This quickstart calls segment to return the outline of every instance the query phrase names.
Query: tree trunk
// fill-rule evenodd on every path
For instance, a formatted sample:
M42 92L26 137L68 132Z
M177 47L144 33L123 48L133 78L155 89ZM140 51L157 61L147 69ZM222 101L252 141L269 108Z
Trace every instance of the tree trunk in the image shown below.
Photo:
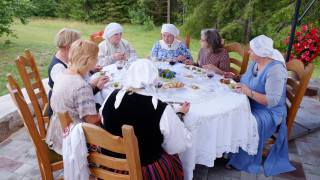
M167 24L170 24L170 0L167 0Z
M246 18L243 23L243 31L244 29L243 37L241 41L242 43L246 43L247 32L248 28L248 21Z
M251 14L248 22L248 26L245 40L245 43L248 43L250 40L251 31L251 27L253 16L253 14Z

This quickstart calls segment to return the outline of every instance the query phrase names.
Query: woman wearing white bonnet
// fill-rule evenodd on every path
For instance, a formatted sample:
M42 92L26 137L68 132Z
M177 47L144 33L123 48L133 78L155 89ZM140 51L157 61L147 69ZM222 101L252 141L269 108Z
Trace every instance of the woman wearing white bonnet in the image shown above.
M175 37L179 35L179 31L177 27L175 25L171 24L163 24L162 27L161 31L161 35L162 39L156 42L153 46L150 53L147 57L147 58L154 57L160 59L177 59L178 61L182 61L189 60L193 61L192 55L191 54L188 48L183 42L176 39Z
M123 29L120 24L116 23L111 23L106 26L103 36L102 36L105 40L99 44L98 64L102 66L106 66L114 63L118 60L122 60L125 59L124 52L129 52L131 56L137 56L137 54L136 50L132 48L128 41L124 39L122 39Z
M189 105L185 102L176 114L171 106L157 99L157 92L155 86L158 79L158 70L150 60L142 59L131 64L127 74L128 84L120 90L114 90L105 101L100 110L104 129L114 135L122 136L121 131L121 127L125 124L132 125L138 140L142 171L144 179L163 179L158 175L163 174L166 178L164 179L171 179L168 177L175 177L175 179L183 179L183 169L177 153L181 152L191 146L192 140L190 132L184 126L183 117L189 110ZM106 150L102 150L102 153L111 154ZM122 157L118 154L113 156Z
M250 41L250 48L249 53L252 60L246 72L240 77L233 75L230 73L226 73L226 77L230 77L241 82L235 85L237 92L241 92L247 95L249 98L252 114L256 119L258 127L259 141L258 151L256 155L250 155L246 152L240 149L238 153L233 154L229 162L226 167L228 170L234 167L239 170L244 170L249 173L264 173L260 167L262 160L262 150L266 142L275 132L280 123L280 127L277 138L268 155L264 163L264 171L266 176L271 176L295 170L290 164L288 156L287 130L286 123L287 112L286 101L286 81L288 76L283 57L279 51L273 48L273 40L265 35L261 35Z

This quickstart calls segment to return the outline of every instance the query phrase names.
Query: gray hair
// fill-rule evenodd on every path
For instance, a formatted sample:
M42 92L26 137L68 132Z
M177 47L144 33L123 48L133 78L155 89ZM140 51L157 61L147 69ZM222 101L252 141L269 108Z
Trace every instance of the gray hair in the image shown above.
M216 53L222 50L223 47L221 43L221 37L219 33L216 29L205 29L201 31L201 34L204 38L209 47L209 48L212 53Z

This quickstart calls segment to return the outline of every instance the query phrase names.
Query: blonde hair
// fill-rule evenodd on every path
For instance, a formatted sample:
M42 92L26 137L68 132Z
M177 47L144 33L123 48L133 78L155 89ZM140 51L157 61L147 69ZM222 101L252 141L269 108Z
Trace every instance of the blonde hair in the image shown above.
M64 28L60 30L56 37L55 42L58 47L61 48L68 46L69 46L75 41L81 38L81 33L79 31L71 29Z
M69 55L69 61L68 68L82 75L85 75L92 68L96 65L98 56L99 48L96 44L90 41L82 40L78 40L71 44Z

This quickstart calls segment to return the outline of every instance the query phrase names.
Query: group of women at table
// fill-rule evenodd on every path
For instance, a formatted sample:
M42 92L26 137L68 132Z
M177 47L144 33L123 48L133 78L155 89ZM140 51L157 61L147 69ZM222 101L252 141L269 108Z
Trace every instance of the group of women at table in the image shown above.
M275 132L276 128L280 124L279 137L264 163L265 172L267 176L295 170L289 163L285 121L286 117L285 95L287 72L283 58L279 51L273 49L273 40L263 35L259 36L250 41L250 48L249 53L252 60L245 74L240 77L230 73L230 60L227 52L221 44L221 38L218 31L214 29L206 29L201 31L201 48L195 63L188 48L184 43L174 38L179 35L179 30L172 24L163 24L161 31L161 39L154 44L149 55L145 58L135 62L128 68L126 85L121 89L115 90L108 96L98 112L94 100L94 94L103 89L105 83L109 81L109 77L97 77L89 83L85 80L94 73L100 71L103 66L107 66L125 58L126 51L133 55L137 55L136 49L132 48L129 42L122 38L123 29L119 23L111 23L106 26L103 36L104 41L97 45L91 41L80 40L81 36L79 31L64 28L57 34L55 42L60 49L54 56L48 69L50 90L49 94L50 104L50 122L47 135L45 140L49 148L58 154L62 155L62 145L63 133L57 113L68 111L74 122L79 123L89 123L99 125L112 134L122 136L121 127L125 124L132 125L137 136L143 176L144 179L183 179L183 169L178 154L192 145L192 138L190 132L183 126L184 117L189 111L189 104L185 103L175 112L172 107L158 99L155 85L158 80L158 71L151 59L157 58L162 59L174 59L182 61L186 64L198 66L207 69L214 69L217 73L222 74L237 81L236 91L245 94L249 97L252 112L257 121L260 140L257 154L252 157L240 148L238 153L233 154L226 168L230 169L233 167L239 170L244 170L250 173L262 173L260 166L262 162L262 149L268 138ZM102 154L110 152L102 150Z

